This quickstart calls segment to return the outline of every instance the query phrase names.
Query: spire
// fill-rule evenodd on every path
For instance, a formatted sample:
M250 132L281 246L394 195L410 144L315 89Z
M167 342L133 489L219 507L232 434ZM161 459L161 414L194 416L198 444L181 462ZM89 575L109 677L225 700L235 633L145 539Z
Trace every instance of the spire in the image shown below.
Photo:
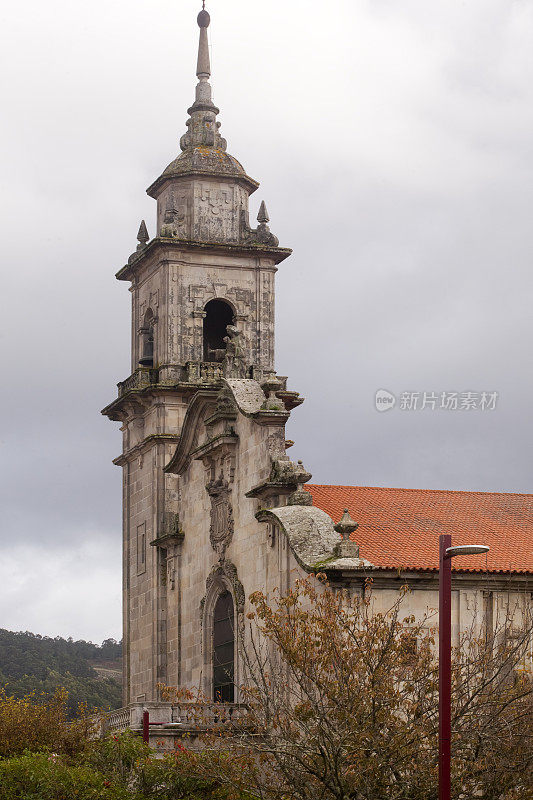
M210 23L210 16L206 10L205 12L205 2L202 11L198 14L197 21L200 28L200 33L198 55L196 76L201 79L203 78L207 79L211 76L207 34L207 28Z
M210 81L211 69L209 55L208 28L210 24L210 16L204 6L198 14L199 40L196 68L197 82L194 102L188 110L187 129L180 139L180 153L146 191L150 196L158 199L166 188L159 207L164 211L158 218L157 235L204 240L220 240L240 241L252 234L248 221L248 195L257 189L259 184L248 176L239 161L227 152L227 144L220 132L220 123L217 119L219 110L213 102ZM186 176L212 176L224 182L224 187L207 186L182 182ZM263 220L260 224L262 237L268 236L269 242L272 236ZM214 214L206 213L205 203L208 198L210 209L217 203L220 209ZM236 183L243 188L245 193L233 192L230 187ZM261 213L262 217L269 219L265 208Z
M194 104L187 110L191 117L187 121L188 132L181 137L180 146L183 151L196 146L213 147L222 151L226 151L226 141L221 136L218 131L220 124L216 119L219 110L212 101L212 91L209 79L211 73L207 29L210 23L210 15L205 9L205 2L204 6L198 15L197 22L200 29L198 53L196 74L198 78Z
M211 87L209 83L209 79L211 72L210 65L207 29L210 23L210 15L204 8L198 13L197 22L200 29L197 64L196 74L199 80L196 89L196 97L192 109L189 109L189 113L196 109L214 111L215 115L219 110L213 105L211 97Z

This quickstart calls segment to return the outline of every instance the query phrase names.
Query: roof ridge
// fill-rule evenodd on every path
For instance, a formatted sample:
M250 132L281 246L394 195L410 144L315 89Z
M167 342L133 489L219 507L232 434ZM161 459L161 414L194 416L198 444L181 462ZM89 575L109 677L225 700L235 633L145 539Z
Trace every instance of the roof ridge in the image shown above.
M533 498L533 493L495 491L469 490L441 489L407 488L409 487L386 487L357 485L308 483L307 487L342 489L366 489L382 491L421 492L472 495L512 495L512 496Z

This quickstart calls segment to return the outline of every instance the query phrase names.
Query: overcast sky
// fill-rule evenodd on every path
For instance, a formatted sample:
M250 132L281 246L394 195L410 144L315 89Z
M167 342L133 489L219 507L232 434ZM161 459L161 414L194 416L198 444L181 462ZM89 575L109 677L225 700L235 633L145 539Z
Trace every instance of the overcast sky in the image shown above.
M273 231L295 254L280 266L277 283L277 368L307 400L292 416L287 434L296 442L290 457L303 459L315 482L470 490L533 491L531 406L533 398L531 359L533 161L533 5L531 0L293 0L211 0L212 86L229 150L262 185L251 199L252 220L265 198ZM155 204L144 191L176 155L194 93L198 0L93 0L86 2L28 0L4 5L1 16L3 244L1 494L0 627L95 640L121 636L120 609L121 475L111 461L122 449L118 425L100 416L99 410L116 396L116 383L129 375L129 292L113 275L134 249L141 217L155 234ZM495 410L401 409L401 393L437 393L466 392L498 392ZM397 406L383 414L375 410L374 395L381 388L397 396Z

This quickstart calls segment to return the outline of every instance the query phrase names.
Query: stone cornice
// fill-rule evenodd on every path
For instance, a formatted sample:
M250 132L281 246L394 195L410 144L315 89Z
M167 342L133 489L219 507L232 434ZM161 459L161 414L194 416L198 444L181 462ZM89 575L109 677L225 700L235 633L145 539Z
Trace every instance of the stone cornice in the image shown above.
M290 416L290 411L262 410L255 413L254 416L254 421L261 425L284 426Z
M101 410L101 414L114 421L125 421L132 416L132 409L136 409L138 413L143 413L155 396L169 394L188 397L203 389L219 389L222 380L209 381L208 387L202 380L194 382L180 381L173 383L154 383L138 388L132 388L126 391Z
M202 178L214 180L226 180L244 186L250 194L256 191L260 183L245 173L241 175L234 174L222 171L219 173L191 166L190 168L183 169L178 172L169 172L165 171L147 188L146 193L155 200L168 182L174 183L182 179L198 178Z
M146 259L154 255L157 251L165 248L236 255L243 255L270 258L276 265L292 254L291 248L272 247L261 245L234 243L203 242L173 238L155 237L140 251L133 254L131 262L127 264L117 272L115 277L119 280L132 280L140 266L145 263Z
M131 411L135 409L137 413L143 413L149 405L148 399L153 397L154 394L170 393L172 392L181 393L180 387L164 386L155 384L151 386L140 389L133 389L124 395L117 398L99 412L113 421L125 421L130 417L136 415ZM128 412L128 406L131 406Z
M184 540L185 536L183 532L181 531L175 533L168 533L158 537L150 542L150 545L156 547L165 547L169 545L176 545L181 544Z
M411 589L439 591L439 577L438 570L431 571L401 570L382 569L373 567L342 569L329 569L326 564L323 570L332 584L353 585L364 585L370 578L373 589L396 589L405 584ZM452 590L483 589L489 591L533 591L533 575L514 573L486 573L460 572L452 571Z
M245 497L254 499L256 498L263 499L267 499L273 496L283 496L292 494L296 490L297 486L296 480L291 483L276 481L266 481L258 485L257 485L245 493Z
M194 450L189 453L189 460L200 460L205 456L226 445L233 447L238 443L238 436L234 433L224 432L208 440Z
M148 450L152 444L168 443L169 444L176 444L180 441L180 436L175 434L152 434L142 440L129 450L123 453L113 460L113 464L120 466L124 465Z

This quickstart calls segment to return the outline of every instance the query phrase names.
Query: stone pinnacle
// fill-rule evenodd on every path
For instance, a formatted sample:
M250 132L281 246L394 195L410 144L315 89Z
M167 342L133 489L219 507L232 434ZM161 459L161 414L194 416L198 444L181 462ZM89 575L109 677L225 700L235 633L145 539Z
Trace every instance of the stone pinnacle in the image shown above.
M334 526L334 530L342 535L343 540L349 540L350 534L354 532L358 528L358 524L352 518L347 508L345 508L343 515L339 523Z
M138 229L137 239L141 245L145 245L148 241L149 237L145 221L143 219L140 224L139 231Z
M269 216L267 210L266 205L263 200L260 205L259 211L257 217L257 221L261 223L269 223Z

